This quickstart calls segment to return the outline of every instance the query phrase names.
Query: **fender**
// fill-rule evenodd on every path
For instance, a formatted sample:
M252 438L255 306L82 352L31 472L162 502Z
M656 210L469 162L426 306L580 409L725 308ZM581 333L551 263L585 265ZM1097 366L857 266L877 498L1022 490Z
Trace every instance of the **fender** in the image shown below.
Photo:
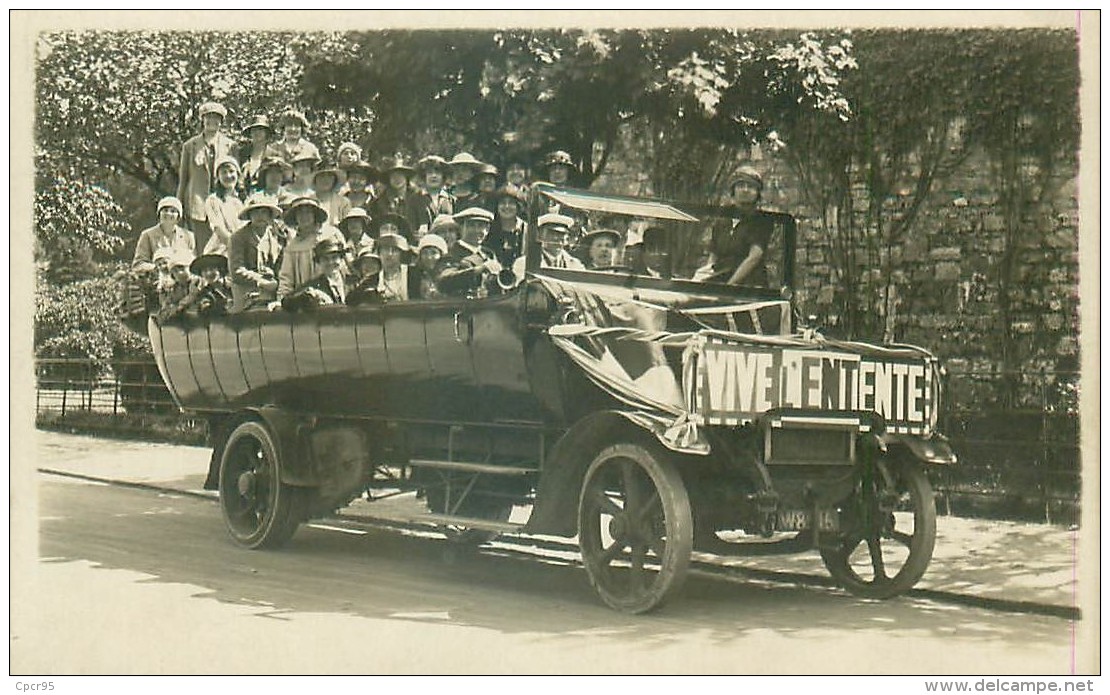
M928 438L915 435L885 433L878 437L889 453L901 452L923 463L939 465L954 465L959 462L946 437L937 433Z
M220 421L212 430L213 450L204 489L209 490L218 489L219 467L227 440L233 430L244 421L253 420L264 422L273 436L282 462L282 482L297 487L314 487L319 485L319 481L313 471L306 436L315 426L316 418L296 415L277 407L264 406L243 409L227 420Z
M545 463L537 488L535 505L523 532L531 534L538 533L569 537L577 534L577 512L580 493L587 468L603 445L610 443L617 437L641 437L646 435L656 442L655 435L628 418L624 412L613 410L603 410L588 415L571 426L555 444Z

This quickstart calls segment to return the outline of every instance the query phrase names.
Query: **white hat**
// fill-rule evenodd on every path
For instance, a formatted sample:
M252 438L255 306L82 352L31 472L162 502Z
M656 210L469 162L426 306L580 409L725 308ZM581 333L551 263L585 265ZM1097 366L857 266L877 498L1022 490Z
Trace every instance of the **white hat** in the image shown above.
M494 216L491 212L483 208L477 207L469 207L457 213L453 216L456 221L463 221L469 219L481 219L493 224Z
M567 233L574 224L574 219L565 215L554 213L547 213L539 217L537 221L538 227L552 226L563 227Z
M183 214L183 207L181 201L177 198L173 196L166 196L159 200L156 210L159 212L163 209L168 207L176 210L180 216Z
M445 239L437 234L427 234L420 238L417 248L417 254L425 248L433 247L439 249L445 256L448 252L448 247Z

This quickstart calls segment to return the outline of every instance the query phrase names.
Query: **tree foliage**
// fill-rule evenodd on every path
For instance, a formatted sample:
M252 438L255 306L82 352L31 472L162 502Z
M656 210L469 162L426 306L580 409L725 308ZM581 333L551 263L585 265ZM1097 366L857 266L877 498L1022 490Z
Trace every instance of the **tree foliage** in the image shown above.
M176 170L182 142L199 130L195 109L204 101L217 100L229 107L228 132L235 133L257 113L272 114L297 100L302 69L294 54L290 33L268 32L202 32L86 31L45 33L39 38L36 95L36 136L39 147L66 160L89 181L101 180L106 172L121 174L145 184L153 197L172 193L176 187Z
M851 42L858 69L845 74L839 85L852 117L839 118L823 109L782 110L774 135L800 183L803 196L830 232L840 279L838 302L846 333L876 339L894 339L895 313L900 302L894 280L896 271L893 249L908 238L927 199L977 152L985 152L993 163L1032 161L1045 174L1073 163L1078 142L1078 63L1074 32L1039 30L955 30L949 31L869 31L853 33Z
M57 286L42 282L36 294L34 330L35 353L37 357L66 358L91 358L98 369L105 369L113 359L149 355L150 348L147 340L123 326L114 313L119 285L114 278L104 276Z

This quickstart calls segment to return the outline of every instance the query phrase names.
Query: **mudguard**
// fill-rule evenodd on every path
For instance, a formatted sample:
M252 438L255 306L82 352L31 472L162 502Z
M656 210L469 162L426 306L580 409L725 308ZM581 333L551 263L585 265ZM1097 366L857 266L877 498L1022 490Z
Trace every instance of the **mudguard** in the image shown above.
M267 406L244 409L234 416L211 427L213 450L204 489L209 490L218 489L219 467L228 438L233 430L244 421L257 420L264 422L274 438L282 464L282 480L285 484L301 487L314 487L319 485L319 481L311 466L312 459L308 447L307 433L315 426L315 418L295 415L279 408Z
M597 411L581 419L568 429L556 443L546 461L538 483L535 506L523 531L532 534L536 533L569 537L577 534L577 509L585 472L596 454L602 447L621 437L649 436L655 440L653 433L618 410Z
M954 465L959 462L946 437L935 433L930 437L926 438L916 435L885 433L879 437L889 453L903 453L923 463L941 465Z

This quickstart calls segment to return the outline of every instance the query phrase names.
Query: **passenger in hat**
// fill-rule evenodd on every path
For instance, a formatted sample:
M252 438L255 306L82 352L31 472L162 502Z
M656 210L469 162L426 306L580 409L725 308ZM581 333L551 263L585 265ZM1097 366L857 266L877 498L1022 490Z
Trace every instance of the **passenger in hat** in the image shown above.
M382 264L378 288L383 301L404 301L410 299L409 290L409 274L410 268L407 262L411 252L407 239L402 235L393 231L383 231L378 237L376 243L376 250Z
M294 110L286 110L279 119L278 124L281 140L270 145L268 155L295 164L296 159L301 156L313 156L317 162L321 160L319 149L315 145L304 138L304 134L308 127L308 120L302 112Z
M505 182L504 188L516 190L520 195L522 200L527 201L529 196L530 188L528 181L528 167L523 157L518 156L514 156L509 158L506 165ZM522 210L522 215L526 216L525 211Z
M313 188L317 199L328 213L328 223L338 225L352 208L350 201L344 196L339 194L338 190L340 183L340 170L328 168L316 171L313 175Z
M497 188L499 170L495 165L487 163L483 163L479 168L477 176L477 186L479 194L492 198Z
M292 177L292 166L278 158L265 158L256 173L255 182L255 187L250 194L259 193L276 200L282 196L286 195L284 185L287 179Z
M656 226L651 226L644 230L642 239L642 254L643 274L657 278L671 278L673 273L669 239L664 228Z
M547 179L550 183L561 186L571 185L571 179L572 173L577 173L577 168L574 163L573 159L569 153L561 150L557 150L548 154L545 160Z
M541 249L540 268L558 268L576 270L585 270L584 264L568 252L566 246L574 221L571 217L555 213L547 213L537 218L537 238ZM513 270L518 279L524 276L525 265L523 256L514 263Z
M346 287L343 273L345 248L341 240L329 237L320 239L313 248L313 254L316 270L315 275L291 293L283 298L281 302L282 308L288 311L298 311L314 309L321 306L342 305L346 303Z
M433 221L429 229L429 234L437 235L444 239L447 244L448 248L454 245L460 236L461 227L452 215L439 215Z
M610 268L614 265L617 251L621 241L620 233L611 229L602 229L592 231L582 237L579 243L584 250L587 260L585 265L587 269L596 270Z
M436 155L430 155L421 159L418 163L417 168L422 183L421 200L425 209L425 215L421 224L428 225L438 216L444 214L448 215L453 214L455 200L447 186L448 166L446 160Z
M388 214L403 217L406 221L406 235L425 221L426 215L424 202L419 192L410 185L410 179L417 172L400 157L386 159L382 168L387 184L371 207L369 212L375 220L384 219Z
M186 252L175 251L171 257L168 264L170 277L170 281L160 289L160 308L158 314L159 321L164 323L190 312L193 308L200 291L199 278L190 272L190 266L194 259L192 255Z
M265 160L274 131L266 115L256 115L254 119L242 130L242 134L246 141L239 148L238 157L241 167L240 190L248 194L261 186L259 174Z
M713 222L709 246L709 255L705 264L694 273L693 280L736 285L765 287L768 283L764 257L774 229L773 218L756 208L762 197L763 183L762 176L753 168L746 166L741 168L733 178L730 188L733 218L729 219L719 219Z
M355 143L351 142L344 142L338 148L336 152L336 167L339 173L340 185L346 183L351 168L362 159L362 148Z
M136 246L132 264L133 269L140 272L149 272L155 270L154 255L158 249L169 248L195 255L195 234L179 225L182 215L182 204L176 197L168 196L161 199L157 205L158 222L140 233Z
M318 155L307 153L298 156L292 161L293 173L293 181L286 186L286 194L292 198L313 196L315 192L312 187L315 171L321 160Z
M369 209L374 199L375 192L371 181L378 176L376 169L368 163L361 160L347 167L347 180L340 190L340 194L347 198L351 204L352 208L358 208Z
M227 276L228 260L226 256L218 254L205 254L194 259L190 266L190 272L199 278L198 283L199 291L194 303L198 315L202 317L218 316L226 314L232 299L230 281Z
M350 260L354 261L354 254L361 248L365 246L373 247L374 239L370 233L371 218L364 209L355 207L350 209L340 222L339 228L343 235L346 247L350 256Z
M379 217L373 217L370 224L370 234L376 240L382 236L391 234L403 236L408 241L409 231L408 221L400 215L392 213L388 213Z
M352 306L381 303L383 299L379 289L380 275L382 268L382 262L380 256L369 246L363 246L358 252L352 264L355 270L356 276L351 288L347 295L347 305Z
M205 249L211 232L205 212L207 198L212 191L216 178L215 164L224 157L231 156L235 149L235 141L220 130L227 117L227 109L217 102L206 102L198 107L198 117L201 123L201 131L183 144L178 169L177 199L182 203L182 223L193 230L198 248Z
M316 263L316 246L323 240L329 238L335 239L342 249L344 240L340 231L331 225L326 224L327 212L316 199L309 197L301 197L292 202L285 214L286 222L295 228L295 237L289 241L284 250L278 276L277 300L279 301L320 273Z
M490 233L485 243L497 256L504 267L511 267L522 252L527 226L523 218L525 207L525 200L522 195L516 188L505 186L498 190L493 197L495 204L494 218Z
M441 260L437 272L437 286L445 295L481 297L497 289L497 277L503 268L493 251L483 245L493 220L493 215L486 208L467 208L453 216L461 225L460 237Z
M436 284L437 274L440 260L447 254L449 249L446 240L436 234L429 234L422 237L417 248L417 256L415 264L409 273L409 296L415 299L431 299L441 296Z
M259 193L247 199L238 219L248 222L232 235L228 255L232 295L231 312L242 311L255 306L265 306L276 299L278 285L277 274L282 256L282 244L276 231L283 211L273 198Z
M227 248L231 235L241 225L238 217L244 206L238 195L238 187L240 175L240 166L233 157L223 157L216 163L216 184L213 192L206 201L205 213L212 233L207 244L202 250L202 254L214 254L227 255Z
M480 206L480 198L477 185L477 175L483 163L467 152L461 152L448 161L451 192L455 199L455 210L462 210L469 207Z

